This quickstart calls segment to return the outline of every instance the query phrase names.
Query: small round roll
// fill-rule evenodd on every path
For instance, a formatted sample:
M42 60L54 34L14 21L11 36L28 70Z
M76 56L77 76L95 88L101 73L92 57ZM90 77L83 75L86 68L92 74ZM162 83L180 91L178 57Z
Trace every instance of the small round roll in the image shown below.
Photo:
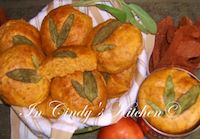
M132 25L128 23L122 23L119 21L112 19L109 20L104 22L96 26L90 34L88 38L88 46L92 46L92 48L97 54L97 60L98 62L97 69L102 72L105 72L114 74L119 73L129 68L134 64L137 59L143 48L143 41L141 33L139 29Z
M121 96L129 90L131 86L133 78L134 78L134 76L136 68L136 64L132 66L128 69L123 71L123 72L115 74L103 73L102 74L104 78L104 79L106 82L106 86L108 97L109 98L116 98Z
M165 68L152 72L141 85L138 94L138 107L139 111L144 110L146 114L142 115L148 122L150 124L155 128L163 132L175 135L181 134L189 132L199 125L200 117L200 82L194 78L187 72L179 69L173 68Z
M106 105L107 101L107 95L105 85L103 78L100 73L95 71L91 72L89 71L85 71L87 72L75 72L74 74L68 75L64 77L60 77L54 78L52 82L50 92L51 90L51 95L53 99L61 101L65 103L65 107L69 109L69 111L77 112L84 111L84 109L90 113L89 116L92 117L100 115L103 111ZM75 115L79 117L85 117L82 115Z
M41 50L41 43L39 31L33 26L28 23L24 20L10 20L4 24L0 27L0 53L4 52L6 50L14 45L23 44L32 45L30 46L36 47Z
M42 45L43 49L47 55L51 53L58 48L62 46L74 45L84 45L85 43L85 39L92 28L92 22L91 17L75 9L72 6L68 5L64 5L66 6L61 6L49 12L47 16L44 19L42 23L41 28Z
M44 55L34 48L29 45L23 45L18 45L10 48L0 55L0 95L4 102L8 104L18 106L27 107L32 104L42 102L48 96L49 92L49 87L50 85L49 80L39 74L38 75L37 69L44 58Z

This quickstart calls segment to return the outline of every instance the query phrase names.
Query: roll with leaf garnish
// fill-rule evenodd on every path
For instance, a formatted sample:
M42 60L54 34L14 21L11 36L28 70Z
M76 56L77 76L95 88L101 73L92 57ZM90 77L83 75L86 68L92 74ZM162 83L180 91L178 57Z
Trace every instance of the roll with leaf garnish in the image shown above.
M107 21L100 24L96 26L90 34L88 38L88 46L91 46L94 51L96 52L97 56L97 63L98 61L97 69L102 72L113 73L119 73L131 67L131 65L135 64L136 61L143 48L143 41L141 33L136 27L128 23L124 23L124 24L117 20L111 19Z
M158 130L166 133L175 135L178 134L183 134L191 131L199 125L200 119L200 82L192 76L187 72L183 70L175 68L165 68L153 72L147 78L140 87L138 97L138 104L139 110L146 113L144 117L148 123Z
M27 22L24 20L10 20L4 24L0 27L0 53L4 52L6 50L11 47L15 45L22 44L29 45L33 47L35 47L40 50L42 50L41 47L41 41L39 32L35 27L31 25Z
M44 59L44 55L34 48L32 46L23 44L24 45L15 45L15 46L8 49L3 53L0 56L0 96L3 101L10 105L20 106L25 107L27 107L32 104L42 102L48 96L49 92L49 87L50 83L48 79L39 74L37 69L40 65L41 61Z
M84 46L70 46L66 47L62 47L58 49L46 58L41 65L39 69L39 72L43 75L49 79L51 79L58 76L59 77L65 76L65 75L73 73L76 71L82 71L82 72L86 70L95 70L97 66L96 54L90 49Z
M90 117L101 115L106 105L107 101L107 95L105 85L103 78L99 72L95 71L86 71L84 72L76 72L72 74L70 74L64 77L58 77L53 79L51 86L51 94L52 98L64 102L67 111L67 109L69 109L68 114L71 112L78 113L79 111L79 115L75 115L79 117L84 117L84 116L88 111ZM84 111L82 115L81 114L82 111Z
M92 28L92 22L91 17L75 9L72 6L68 5L64 5L66 6L61 6L49 12L47 16L44 19L42 23L41 28L42 45L43 49L47 55L52 53L53 51L62 46L74 45L84 45L85 43L85 39Z

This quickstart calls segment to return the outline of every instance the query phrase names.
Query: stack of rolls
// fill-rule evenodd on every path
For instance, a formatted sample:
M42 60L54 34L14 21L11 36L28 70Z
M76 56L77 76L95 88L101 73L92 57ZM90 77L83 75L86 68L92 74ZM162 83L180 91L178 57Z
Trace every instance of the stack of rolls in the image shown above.
M105 109L108 99L119 97L129 90L134 76L138 57L143 48L143 42L140 30L128 23L122 23L116 19L111 19L100 24L93 28L91 17L75 9L70 5L66 5L57 8L49 12L47 16L43 20L40 31L23 20L11 20L0 27L0 97L6 104L24 107L28 107L32 104L37 104L36 109L41 112L44 117L49 118L57 118L67 111L82 111L86 108L91 112L89 117L94 117L99 115ZM52 102L60 102L64 105L57 110L58 113L53 113L55 106ZM78 117L83 117L83 115L78 115Z

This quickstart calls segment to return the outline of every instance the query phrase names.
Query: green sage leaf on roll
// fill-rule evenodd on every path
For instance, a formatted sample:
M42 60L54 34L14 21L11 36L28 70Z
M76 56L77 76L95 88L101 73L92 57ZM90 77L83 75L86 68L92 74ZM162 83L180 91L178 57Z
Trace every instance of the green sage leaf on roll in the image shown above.
M173 103L175 99L175 93L173 79L171 75L170 74L167 78L165 85L164 94L163 96L165 105L166 107L170 107L169 104L173 104Z
M93 47L95 45L97 45L101 43L109 37L118 27L122 25L122 23L120 21L114 20L110 22L99 30L96 34L92 43Z
M185 93L185 94L178 98L177 103L178 103L180 107L176 112L177 114L181 114L182 113L196 103L197 100L199 96L200 92L200 86L193 86L190 90Z
M97 52L102 52L110 50L116 47L116 45L112 44L107 44L101 43L103 44L99 44L95 46L93 46Z
M52 19L54 18L49 18L49 30L51 37L53 41L56 45L57 48L57 42L58 44L57 40L58 42L58 36L59 38L58 34L56 24L54 20Z
M164 111L158 106L153 102L147 99L146 102L150 107L151 105L151 108L155 111L153 112L157 112L161 113L161 116L164 116L165 115L165 111Z
M38 58L34 55L32 57L32 62L35 68L38 69L40 65L40 62Z
M57 43L57 47L59 47L64 43L68 36L74 21L75 16L73 15L75 14L70 14L72 15L69 15L67 19L65 21L63 25L59 34L58 40Z
M12 41L14 45L17 44L26 44L32 46L34 46L34 44L31 40L24 36L20 35L15 35L14 37L13 35Z
M60 32L57 31L57 29L55 21L54 22L53 18L49 18L49 29L50 35L52 39L56 46L56 48L58 48L64 43L68 36L74 21L75 16L73 15L75 14L72 14L68 16L66 20L65 20L63 24Z
M91 102L93 102L93 101L97 96L98 92L96 79L95 78L92 72L90 71L85 71L83 74L83 78L84 90L86 98Z
M78 81L72 80L71 79L71 83L73 87L79 95L80 96L84 98L86 98L85 91L84 93L84 88Z
M38 75L36 70L30 69L16 69L14 70L13 70L9 72L6 73L7 77L8 77L14 80L26 83L38 83L41 79L42 77L39 75Z
M55 51L53 54L53 57L60 58L76 58L77 56L75 52L68 50L63 50L61 51L60 49L59 51Z

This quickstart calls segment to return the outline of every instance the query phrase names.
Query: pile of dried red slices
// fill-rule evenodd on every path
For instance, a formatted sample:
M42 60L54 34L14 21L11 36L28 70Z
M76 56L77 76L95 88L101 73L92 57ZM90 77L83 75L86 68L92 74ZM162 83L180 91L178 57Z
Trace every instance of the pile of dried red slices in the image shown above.
M174 66L182 68L188 70L193 73L198 74L200 67L200 20L195 23L194 23L187 17L182 17L180 21L178 26L175 26L172 17L168 16L162 20L158 23L158 31L156 35L155 45L154 48L150 61L150 72L151 72L156 69L159 68L170 66Z

